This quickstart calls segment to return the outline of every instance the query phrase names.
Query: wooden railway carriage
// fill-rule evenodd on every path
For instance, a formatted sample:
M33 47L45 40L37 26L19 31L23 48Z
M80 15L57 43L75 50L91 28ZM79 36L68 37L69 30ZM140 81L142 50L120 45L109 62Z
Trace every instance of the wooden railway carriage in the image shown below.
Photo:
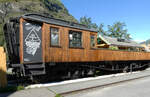
M24 76L45 75L53 76L62 74L66 74L70 73L70 75L74 74L76 71L80 71L80 75L86 74L90 70L102 69L116 71L121 71L128 68L132 66L132 68L137 69L145 66L149 63L150 57L150 53L145 52L117 51L105 49L99 49L96 47L97 43L97 33L95 30L89 29L86 26L79 24L66 21L52 18L36 14L27 14L18 18L12 19L7 23L5 24L4 28L6 40L10 63L14 70L20 74L22 73Z

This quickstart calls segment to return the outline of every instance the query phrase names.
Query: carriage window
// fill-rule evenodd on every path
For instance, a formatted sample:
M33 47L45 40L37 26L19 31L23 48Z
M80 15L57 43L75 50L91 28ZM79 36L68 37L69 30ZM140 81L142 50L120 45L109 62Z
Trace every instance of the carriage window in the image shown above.
M51 33L50 38L51 42L51 46L59 46L59 29L57 28L50 28L50 35Z
M91 47L95 47L95 35L91 35L90 38L90 43Z
M69 31L69 47L82 47L82 32L73 31Z

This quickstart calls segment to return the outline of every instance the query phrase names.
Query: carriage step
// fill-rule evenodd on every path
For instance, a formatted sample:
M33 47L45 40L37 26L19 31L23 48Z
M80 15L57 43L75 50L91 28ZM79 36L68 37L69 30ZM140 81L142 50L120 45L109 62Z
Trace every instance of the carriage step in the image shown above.
M24 74L27 75L31 75L29 76L34 75L41 75L45 74L45 64L43 63L39 64L24 64Z
M40 64L36 65L38 64L34 65L35 64L31 65L25 65L25 69L42 69L46 67L43 65L38 65Z
M31 71L30 70L31 75L40 75L45 74L45 71L38 70L34 71L35 70Z

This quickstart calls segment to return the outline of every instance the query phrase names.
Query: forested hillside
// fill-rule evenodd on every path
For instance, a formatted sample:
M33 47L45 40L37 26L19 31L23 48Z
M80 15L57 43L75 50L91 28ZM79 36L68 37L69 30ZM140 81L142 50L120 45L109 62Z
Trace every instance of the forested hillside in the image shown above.
M11 17L14 17L19 16L26 13L37 13L44 14L48 16L51 16L52 17L61 19L74 22L78 22L77 21L72 15L70 15L68 11L65 7L61 2L60 0L0 0L0 44L1 46L4 45L4 40L2 28L3 24Z

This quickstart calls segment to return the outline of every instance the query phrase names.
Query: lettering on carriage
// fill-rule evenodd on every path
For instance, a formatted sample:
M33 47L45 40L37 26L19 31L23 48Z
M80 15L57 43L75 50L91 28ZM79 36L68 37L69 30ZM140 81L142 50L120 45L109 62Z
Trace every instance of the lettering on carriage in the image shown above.
M29 30L29 33L25 39L26 51L26 53L34 56L36 53L38 48L40 48L41 42L41 41L37 33L41 30L41 26L29 23L26 23L25 25L26 27L25 28L28 32Z

